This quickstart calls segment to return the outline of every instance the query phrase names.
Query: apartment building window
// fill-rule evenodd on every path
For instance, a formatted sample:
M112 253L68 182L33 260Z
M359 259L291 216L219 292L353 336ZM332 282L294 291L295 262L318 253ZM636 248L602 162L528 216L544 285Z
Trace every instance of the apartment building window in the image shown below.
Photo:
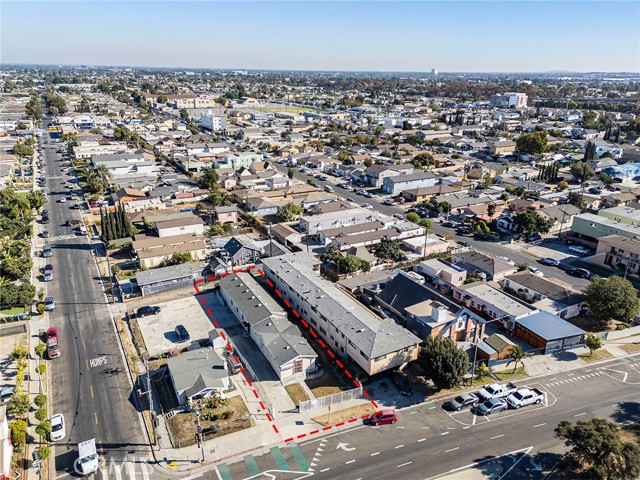
M356 347L356 346L351 340L347 340L348 344L355 349Z
M313 325L317 325L317 322L311 317L310 316L309 320Z
M367 360L369 360L369 358L361 349L359 352L361 356Z
M301 373L303 370L303 361L302 359L298 359L294 362L293 367L293 373L296 374Z
M321 333L326 336L327 333L325 329L321 326L319 328L320 333Z

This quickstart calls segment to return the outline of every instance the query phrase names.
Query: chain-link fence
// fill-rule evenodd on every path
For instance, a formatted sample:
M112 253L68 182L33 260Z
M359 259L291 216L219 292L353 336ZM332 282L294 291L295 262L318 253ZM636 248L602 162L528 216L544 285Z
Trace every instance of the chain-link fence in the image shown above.
M304 413L314 409L336 404L355 399L359 399L363 397L362 388L356 388L350 390L344 391L334 394L302 402L299 405L299 412Z

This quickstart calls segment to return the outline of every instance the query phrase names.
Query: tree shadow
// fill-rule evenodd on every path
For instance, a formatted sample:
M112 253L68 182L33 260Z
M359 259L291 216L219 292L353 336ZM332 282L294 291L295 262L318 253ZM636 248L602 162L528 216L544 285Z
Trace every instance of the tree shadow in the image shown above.
M611 416L613 420L620 424L624 425L630 430L640 433L640 402L623 402L618 404L616 409Z
M542 480L559 464L563 457L560 453L544 452L532 453L519 452L498 457L490 456L485 456L475 460L476 465L472 468L479 471L485 478L497 480L522 480L526 479L535 480ZM567 479L571 478L564 475L560 478Z
M554 359L555 360L563 362L567 362L574 361L578 359L578 357L576 353L569 351L561 350L551 354Z

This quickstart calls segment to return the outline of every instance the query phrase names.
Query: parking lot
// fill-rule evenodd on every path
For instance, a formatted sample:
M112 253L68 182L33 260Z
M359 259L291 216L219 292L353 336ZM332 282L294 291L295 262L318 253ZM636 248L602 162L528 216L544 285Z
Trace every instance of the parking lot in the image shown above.
M195 342L208 339L209 332L214 328L194 296L189 296L181 299L155 304L161 307L160 314L147 316L137 319L147 351L151 357L177 349L183 349ZM178 343L174 328L179 324L185 325L191 340L183 343Z

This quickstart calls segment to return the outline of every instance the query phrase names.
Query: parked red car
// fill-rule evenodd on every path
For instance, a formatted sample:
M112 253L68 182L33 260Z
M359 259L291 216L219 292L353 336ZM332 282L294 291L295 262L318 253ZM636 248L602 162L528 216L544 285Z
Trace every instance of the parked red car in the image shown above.
M369 423L374 426L377 425L391 424L395 424L398 419L395 411L390 409L386 409L388 410L383 410L372 414L369 419Z

